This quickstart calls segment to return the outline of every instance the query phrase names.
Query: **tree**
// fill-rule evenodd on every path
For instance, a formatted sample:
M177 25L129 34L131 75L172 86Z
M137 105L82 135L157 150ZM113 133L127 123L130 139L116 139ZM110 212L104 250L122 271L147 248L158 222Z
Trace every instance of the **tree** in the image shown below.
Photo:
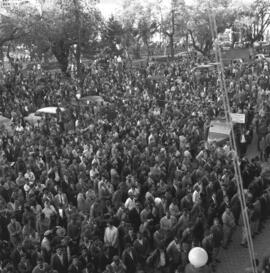
M62 72L66 73L70 54L74 45L79 45L82 50L97 39L100 29L100 25L102 21L102 17L98 11L91 7L87 10L79 4L79 0L70 1L66 0L63 0L52 7L45 10L37 9L31 5L24 8L10 11L10 18L16 18L12 21L13 25L7 23L6 28L14 25L13 29L19 29L22 33L21 35L17 35L14 39L16 42L25 44L30 48L34 46L39 48L41 53L45 53L51 51L56 58L60 65ZM80 52L76 51L77 61L79 63L80 56Z
M257 41L263 40L264 36L266 30L270 24L270 0L257 0L254 2L247 6L239 13L240 17L237 21L238 28L241 30L244 40L252 45Z
M142 40L147 49L147 61L149 60L150 54L150 41L151 37L155 34L158 29L158 25L156 21L151 21L151 17L144 16L139 20L138 25L138 38ZM148 12L150 13L151 11L149 10Z
M107 54L111 57L113 57L120 54L119 49L118 51L117 45L121 43L121 40L124 33L123 27L121 23L113 17L112 15L106 23L104 28L102 32L102 44L106 49L106 54Z
M1 10L0 19L1 19L0 30L0 47L1 57L3 60L4 56L3 46L7 44L7 51L6 53L11 65L15 70L16 71L16 67L17 67L14 60L10 55L10 49L11 47L15 42L16 41L25 36L25 33L29 32L28 31L27 24L23 19L22 17L19 17L15 14L9 11L7 11Z
M136 57L140 57L140 50L142 45L146 46L147 53L147 57L149 60L150 52L150 48L151 40L154 34L158 31L159 25L157 18L157 4L150 2L145 3L129 0L123 2L122 10L123 8L122 14L120 14L119 19L122 22L124 31L123 42L127 47L132 47Z
M21 36L22 34L21 28L19 24L14 22L13 18L11 18L7 15L3 15L1 16L2 18L0 28L0 47L1 47L6 43L14 40Z
M193 48L201 53L205 56L209 57L211 49L213 48L213 43L215 38L218 37L213 37L210 26L211 26L209 17L210 13L214 14L216 22L216 28L217 34L223 33L226 28L231 28L235 21L237 12L234 8L230 8L229 1L223 2L214 1L210 8L207 1L202 1L194 7L189 7L189 18L187 26L187 30L189 34Z
M186 12L185 2L181 0L172 0L171 3L171 8L170 12L166 15L164 21L162 18L161 27L162 33L169 38L171 57L174 57L174 39L176 34L181 35L179 36L184 36L184 31L186 27L186 20L185 16Z

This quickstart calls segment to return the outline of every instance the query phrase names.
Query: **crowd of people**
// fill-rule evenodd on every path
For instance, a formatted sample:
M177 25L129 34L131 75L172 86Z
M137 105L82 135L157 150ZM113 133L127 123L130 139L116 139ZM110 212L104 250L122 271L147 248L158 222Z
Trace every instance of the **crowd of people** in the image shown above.
M80 84L74 79L43 71L29 71L15 75L11 72L6 74L1 90L1 115L11 118L15 131L11 134L2 129L0 143L0 244L1 271L7 273L43 273L47 272L64 273L130 273L143 272L178 273L185 272L189 250L195 246L202 246L208 253L208 265L214 272L219 261L220 249L229 247L236 225L243 227L242 246L247 247L246 233L241 216L241 209L232 161L235 155L228 143L207 143L210 121L223 115L223 107L217 71L198 74L192 72L196 62L189 58L166 63L151 63L144 67L126 67L121 63L109 62L106 67L97 63L86 68L84 84ZM225 68L232 111L246 114L246 124L236 127L244 189L246 193L247 206L253 237L261 232L269 214L270 196L268 192L269 180L261 175L260 161L268 159L270 146L268 126L269 91L270 87L267 69L259 62L248 65L232 63ZM25 121L27 115L44 106L57 106L59 111L42 119L38 124ZM252 132L257 132L260 155L249 160L244 156L247 146L252 141ZM107 103L81 103L80 97L90 94L99 94ZM60 106L66 110L61 112Z

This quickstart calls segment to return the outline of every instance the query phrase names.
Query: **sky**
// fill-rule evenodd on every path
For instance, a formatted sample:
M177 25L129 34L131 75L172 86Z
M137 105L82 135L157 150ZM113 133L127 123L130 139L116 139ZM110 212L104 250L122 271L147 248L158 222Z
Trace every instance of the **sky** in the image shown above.
M111 14L115 14L117 11L121 6L121 4L122 0L100 0L100 4L97 5L98 7L101 11L104 17L109 18Z
M124 0L100 0L100 4L97 5L97 6L101 11L103 15L105 18L109 18L111 14L116 14L119 9L120 11L123 1ZM252 1L254 0L233 0L234 3L238 5L245 4ZM185 2L186 4L191 5L196 0L185 0ZM149 2L152 0L132 0L135 1L140 1L146 3L144 2ZM170 0L166 0L167 3L170 4Z

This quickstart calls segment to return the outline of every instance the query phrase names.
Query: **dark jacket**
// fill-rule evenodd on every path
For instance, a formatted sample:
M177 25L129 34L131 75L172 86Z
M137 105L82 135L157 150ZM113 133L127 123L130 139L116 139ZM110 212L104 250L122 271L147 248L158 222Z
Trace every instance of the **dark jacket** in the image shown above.
M129 255L131 254L127 251L125 249L122 255L122 260L126 267L126 272L133 273L137 272L136 271L137 264L137 260L136 255L134 250L131 250L132 255Z
M68 260L66 255L64 253L63 256L63 264L57 254L54 254L51 259L51 265L53 269L58 271L58 273L66 273L68 268Z

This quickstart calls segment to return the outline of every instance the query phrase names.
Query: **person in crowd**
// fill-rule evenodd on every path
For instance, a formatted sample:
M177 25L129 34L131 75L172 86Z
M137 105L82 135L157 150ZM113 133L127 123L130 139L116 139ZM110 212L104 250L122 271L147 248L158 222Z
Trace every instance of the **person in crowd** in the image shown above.
M229 242L230 244L232 236L235 226L235 220L230 208L231 207L226 207L226 208L223 214L222 214L223 232L223 248L227 249Z
M57 247L56 245L56 253L52 255L51 260L51 266L55 271L56 269L58 273L62 273L67 272L68 268L68 258L65 253L62 245L58 245Z
M112 273L141 271L150 273L155 272L192 272L188 264L188 253L193 246L203 246L208 251L211 265L218 266L220 246L227 248L236 225L241 223L241 208L237 190L232 158L235 153L227 140L226 144L208 141L209 126L212 120L220 118L223 108L217 71L211 71L206 75L192 72L197 57L169 62L165 65L154 62L142 67L130 69L127 62L120 67L116 61L108 58L105 67L99 59L90 66L84 67L81 74L82 80L80 86L75 78L67 78L60 74L36 69L21 73L19 67L16 73L7 73L1 86L0 113L11 119L13 130L0 129L0 221L0 243L7 246L0 250L2 268L9 272L15 271L40 273L55 272ZM245 160L245 153L252 138L252 132L257 132L261 151L261 160L268 158L268 135L270 102L267 93L270 88L262 75L242 66L235 64L225 69L230 89L229 96L232 112L245 114L246 124L234 127L244 186L248 196L253 235L261 231L269 213L269 194L266 190L270 181L267 176L267 170L260 170L260 159ZM31 119L30 113L47 106L56 106L56 115L48 115L37 122ZM100 95L103 99L102 103L78 99L78 92L81 96Z

